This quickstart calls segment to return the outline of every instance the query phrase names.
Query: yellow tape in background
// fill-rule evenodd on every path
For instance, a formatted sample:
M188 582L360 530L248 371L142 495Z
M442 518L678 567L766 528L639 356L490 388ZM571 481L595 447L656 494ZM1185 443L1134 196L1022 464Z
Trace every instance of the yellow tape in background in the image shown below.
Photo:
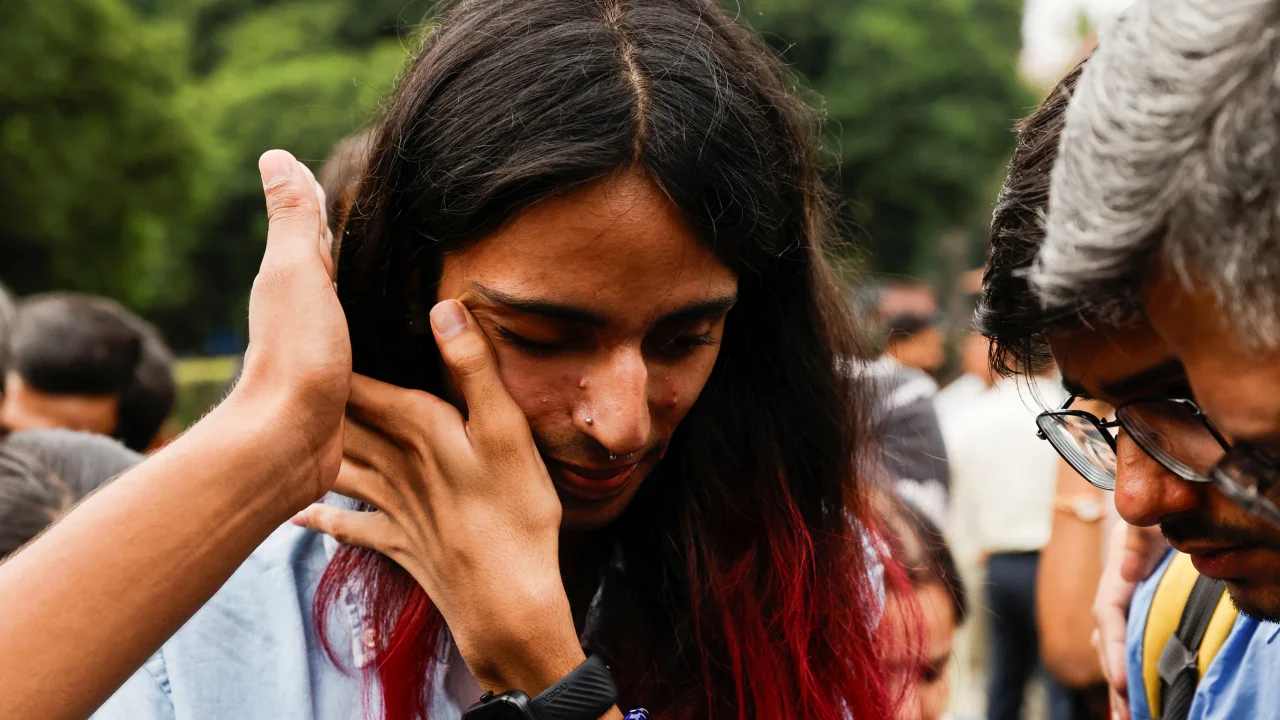
M174 368L175 381L180 386L208 383L227 383L233 378L239 367L240 356L236 355L183 358L176 361Z

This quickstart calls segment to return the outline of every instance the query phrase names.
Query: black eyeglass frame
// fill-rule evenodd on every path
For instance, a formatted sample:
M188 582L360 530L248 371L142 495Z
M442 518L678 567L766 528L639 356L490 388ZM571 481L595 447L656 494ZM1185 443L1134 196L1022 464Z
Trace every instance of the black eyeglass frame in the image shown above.
M1225 495L1250 512L1263 517L1276 524L1280 524L1280 509L1262 493L1280 479L1280 470L1275 459L1250 445L1232 445L1216 428L1206 415L1193 400L1187 398L1145 397L1124 402L1116 407L1116 420L1104 420L1085 410L1073 409L1069 406L1083 396L1077 393L1071 395L1060 409L1042 412L1036 418L1037 436L1049 442L1056 452L1079 474L1092 484L1105 490L1114 490L1114 478L1111 487L1098 484L1072 462L1070 455L1058 446L1044 429L1043 421L1059 421L1064 417L1077 417L1087 421L1105 438L1113 453L1117 450L1116 438L1109 430L1119 427L1125 430L1145 453L1170 473L1188 482L1214 485ZM1125 423L1123 410L1130 406L1154 402L1179 404L1190 410L1193 418L1201 424L1222 447L1224 454L1206 476L1171 467L1141 441L1145 433L1135 432ZM1233 480L1228 470L1248 472L1256 482L1251 485L1243 485ZM1266 477L1254 471L1261 466L1265 466ZM1263 490L1258 489L1263 482L1267 483Z

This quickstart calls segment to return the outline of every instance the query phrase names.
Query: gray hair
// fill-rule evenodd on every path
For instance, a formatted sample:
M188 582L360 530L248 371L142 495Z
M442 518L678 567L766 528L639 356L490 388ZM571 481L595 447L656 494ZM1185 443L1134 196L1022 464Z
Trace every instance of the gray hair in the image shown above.
M1089 61L1068 111L1058 159L1053 171L1045 242L1028 276L1047 309L1085 309L1103 321L1120 322L1140 312L1139 291L1153 259L1168 263L1183 281L1203 281L1221 303L1229 323L1257 347L1280 347L1280 0L1138 0L1112 26Z

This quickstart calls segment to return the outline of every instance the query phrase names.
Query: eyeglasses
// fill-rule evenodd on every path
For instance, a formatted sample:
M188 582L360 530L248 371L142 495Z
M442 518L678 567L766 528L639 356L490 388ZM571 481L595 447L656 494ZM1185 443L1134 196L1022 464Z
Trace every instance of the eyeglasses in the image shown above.
M1173 398L1136 399L1117 406L1114 420L1104 420L1087 411L1070 407L1080 396L1073 394L1059 410L1041 413L1036 420L1039 438L1046 439L1071 467L1092 484L1105 490L1115 490L1117 464L1115 428L1122 428L1143 451L1170 473L1187 482L1212 484L1228 497L1249 511L1280 525L1280 509L1268 495L1280 476L1280 465L1276 458L1249 444L1231 445L1216 429L1198 406L1191 399Z

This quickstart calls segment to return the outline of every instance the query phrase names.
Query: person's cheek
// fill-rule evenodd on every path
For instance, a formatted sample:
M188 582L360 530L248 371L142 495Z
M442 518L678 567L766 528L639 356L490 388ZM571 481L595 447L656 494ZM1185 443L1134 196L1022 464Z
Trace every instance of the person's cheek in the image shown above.
M571 391L578 386L580 367L554 358L541 358L529 357L511 349L500 349L497 353L499 365L499 373L508 392L524 413L536 435L551 429L547 425L572 424L572 404Z
M921 716L923 720L936 720L943 717L949 697L949 685L948 674L944 673L943 677L934 682L921 686L920 693Z
M650 369L650 379L649 400L651 408L651 416L661 423L664 435L669 435L689 411L702 392L714 367L716 356L714 352L696 353L681 363Z

